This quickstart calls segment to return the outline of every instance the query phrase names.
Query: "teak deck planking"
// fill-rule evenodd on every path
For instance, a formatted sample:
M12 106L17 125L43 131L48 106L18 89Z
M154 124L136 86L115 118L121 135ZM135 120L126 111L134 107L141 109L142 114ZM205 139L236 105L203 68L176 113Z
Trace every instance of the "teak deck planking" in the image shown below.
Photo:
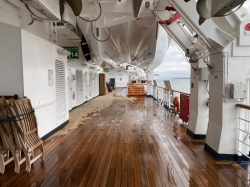
M211 155L204 151L204 141L194 141L187 135L185 126L175 124L174 120L156 100L144 97L139 97L133 102L128 100L118 101L114 102L109 108L100 112L100 115L96 115L89 119L81 121L77 129L68 130L66 126L60 134L44 142L45 160L43 164L39 158L32 166L31 173L26 173L24 163L21 168L20 174L15 174L13 163L6 166L6 170L5 174L0 176L0 186L92 186L113 186L117 187L124 186L132 187L147 186L178 186L182 187L191 186L198 186L196 187L209 186L213 187L220 186L234 187L237 186L248 186L250 177L249 173L240 167L237 163L231 162L223 163L215 161ZM83 105L79 107L77 116L75 111L70 112L70 121L74 121L77 118L81 117L81 108L86 107ZM102 96L105 101L105 96Z

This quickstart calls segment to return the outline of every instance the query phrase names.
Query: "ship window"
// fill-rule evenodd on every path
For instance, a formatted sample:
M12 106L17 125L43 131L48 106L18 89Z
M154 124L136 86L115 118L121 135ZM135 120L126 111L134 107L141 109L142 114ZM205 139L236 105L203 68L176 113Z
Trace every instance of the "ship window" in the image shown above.
M132 81L132 83L136 83L136 81Z

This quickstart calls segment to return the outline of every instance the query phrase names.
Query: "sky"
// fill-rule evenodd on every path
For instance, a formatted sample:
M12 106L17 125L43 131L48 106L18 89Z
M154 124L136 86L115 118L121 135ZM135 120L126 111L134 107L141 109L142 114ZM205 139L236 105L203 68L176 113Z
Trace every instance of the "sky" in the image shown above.
M155 79L165 80L175 78L185 78L190 77L190 66L183 54L184 54L183 50L181 53L180 49L181 50L177 45L178 44L171 44L164 59L162 63L159 67L155 69L154 74L157 75L161 75L159 76L155 76ZM244 4L243 6L249 10L250 13L250 0L247 0Z
M154 70L154 74L161 75L159 76L155 76L155 79L165 79L165 80L173 78L183 78L190 77L190 66L185 57L184 58L184 53L175 43L174 45L170 44L170 46L161 65L156 69Z

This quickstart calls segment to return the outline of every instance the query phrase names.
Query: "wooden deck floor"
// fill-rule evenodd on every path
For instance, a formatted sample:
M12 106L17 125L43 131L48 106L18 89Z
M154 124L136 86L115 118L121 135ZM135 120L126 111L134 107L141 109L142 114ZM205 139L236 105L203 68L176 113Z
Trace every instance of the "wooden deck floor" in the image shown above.
M52 138L45 141L45 162L43 163L39 160L34 163L30 174L26 173L23 164L20 174L15 174L13 164L8 165L5 174L0 176L0 186L23 186L88 186L92 187L103 186L113 186L117 187L124 186L132 187L147 186L179 186L183 187L192 186L209 186L213 187L220 186L225 187L248 186L250 177L249 173L235 163L216 163L214 159L203 149L204 142L200 141L192 141L190 137L186 134L186 128L183 126L173 125L173 118L168 118L164 108L151 98L139 97L134 102L126 99L116 101L98 115L91 114L92 118L81 121L81 111L88 105L83 105L70 113L70 122L76 121L80 124L76 128L70 129L66 128Z

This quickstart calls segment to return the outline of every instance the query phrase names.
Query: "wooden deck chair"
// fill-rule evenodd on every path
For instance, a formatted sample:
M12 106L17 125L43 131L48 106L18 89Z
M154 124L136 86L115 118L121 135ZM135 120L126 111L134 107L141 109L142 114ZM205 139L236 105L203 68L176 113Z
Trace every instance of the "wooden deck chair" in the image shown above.
M5 121L3 121L7 119L7 113L8 113L5 107L4 108L5 103L5 99L0 97L0 172L2 175L5 171L5 166L12 161L16 162L15 163L15 172L18 173L19 173L20 169L19 161L20 153L21 149L17 149L17 148L15 145L11 123L12 122ZM12 157L11 158L9 152L11 152Z
M34 110L29 99L25 98L21 99L15 100L14 101L9 103L10 110L12 118L16 124L17 128L13 129L14 135L17 140L17 144L22 147L26 160L26 171L29 173L31 169L31 164L35 162L36 160L40 158L44 161L44 155L43 142L40 138L38 134L37 121L34 111ZM40 148L40 153L36 156L34 155L34 151L36 148Z
M19 95L17 94L13 95L9 95L1 96L0 97L2 97L6 99L14 99L15 100L20 99Z

